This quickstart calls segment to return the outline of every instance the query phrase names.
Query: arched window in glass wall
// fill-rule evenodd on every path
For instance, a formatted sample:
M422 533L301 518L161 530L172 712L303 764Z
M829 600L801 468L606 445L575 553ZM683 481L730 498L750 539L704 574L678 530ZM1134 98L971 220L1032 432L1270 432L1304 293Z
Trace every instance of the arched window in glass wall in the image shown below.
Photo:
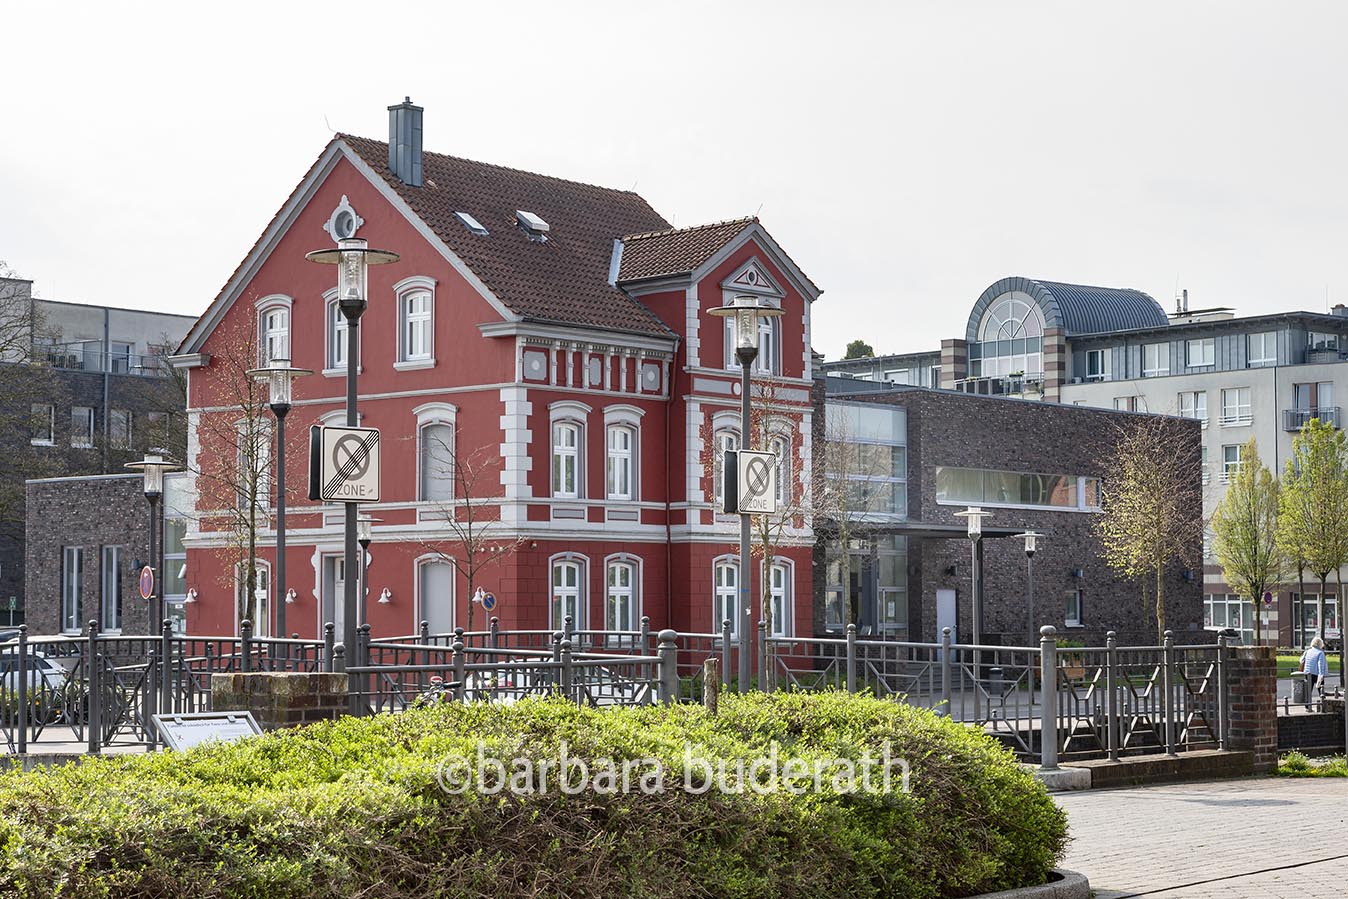
M1042 340L1044 327L1042 315L1035 301L1028 294L1013 292L1000 296L984 314L978 330L979 341L969 347L970 375L976 377L1004 377L1019 374L1029 377L1043 374Z

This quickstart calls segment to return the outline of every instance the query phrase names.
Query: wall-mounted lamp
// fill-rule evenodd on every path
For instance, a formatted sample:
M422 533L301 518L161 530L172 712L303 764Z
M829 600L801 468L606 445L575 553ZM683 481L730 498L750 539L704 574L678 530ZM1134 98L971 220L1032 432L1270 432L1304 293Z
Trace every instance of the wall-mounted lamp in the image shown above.
M383 604L390 604L392 595L391 591L388 587L384 587L381 592L378 599L378 603Z
M185 603L196 603L198 594L195 588L190 588L186 594Z
M1181 571L1181 578L1187 583L1193 583L1195 579L1195 573L1192 569L1186 568Z
M296 600L298 595L296 589L290 588L285 592L284 602L287 604L293 604Z

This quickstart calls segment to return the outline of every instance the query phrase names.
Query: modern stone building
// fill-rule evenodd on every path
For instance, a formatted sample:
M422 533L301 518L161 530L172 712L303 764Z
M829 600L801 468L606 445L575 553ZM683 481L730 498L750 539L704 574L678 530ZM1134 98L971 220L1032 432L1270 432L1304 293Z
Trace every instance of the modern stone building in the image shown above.
M25 602L24 545L25 481L29 479L124 472L123 465L151 446L165 446L181 455L185 439L183 390L162 361L195 321L192 317L62 302L32 298L30 281L0 278L0 449L7 463L0 467L0 622L5 621L11 596L21 621ZM34 511L40 515L45 511L40 503Z
M983 523L984 618L982 631L987 640L1023 646L1042 625L1053 624L1068 637L1099 646L1108 630L1116 631L1121 642L1151 643L1157 638L1152 605L1144 606L1139 582L1121 580L1105 563L1091 524L1099 511L1100 487L1120 432L1141 420L1141 415L948 391L868 383L836 377L824 378L826 396L815 393L826 425L816 433L816 453L830 460L836 441L863 448L847 457L881 459L890 467L847 472L847 478L866 484L858 493L875 499L862 509L860 535L853 545L850 583L844 591L837 541L821 541L816 561L817 633L840 631L844 592L852 598L860 632L925 642L937 640L944 626L969 638L972 549L960 511L975 505L992 513ZM1177 564L1165 577L1167 623L1181 643L1204 641L1202 585L1196 571ZM1031 621L1025 544L1015 536L1029 529L1043 534L1034 559L1034 613ZM1197 446L1199 424L1169 417L1178 444ZM1193 489L1196 498L1202 485L1195 463ZM1195 566L1202 552L1197 538L1191 552Z
M941 350L824 363L825 372L861 380L900 383L912 360L939 358L941 387L969 393L1017 397L1108 409L1178 415L1199 421L1204 454L1197 464L1203 484L1202 514L1208 519L1224 494L1230 474L1241 465L1244 444L1253 438L1263 462L1281 475L1297 432L1312 417L1341 427L1343 419L1337 398L1348 394L1348 308L1338 306L1326 313L1299 311L1239 318L1231 308L1190 309L1187 291L1180 294L1170 314L1145 292L1014 277L992 283L973 303L960 337L943 341ZM1327 637L1336 642L1341 633L1335 601L1310 592L1301 603L1294 578L1262 612L1261 633L1276 629L1281 645L1299 645L1324 624ZM1246 643L1254 641L1254 610L1226 584L1207 541L1204 560L1205 622L1209 627L1236 627Z

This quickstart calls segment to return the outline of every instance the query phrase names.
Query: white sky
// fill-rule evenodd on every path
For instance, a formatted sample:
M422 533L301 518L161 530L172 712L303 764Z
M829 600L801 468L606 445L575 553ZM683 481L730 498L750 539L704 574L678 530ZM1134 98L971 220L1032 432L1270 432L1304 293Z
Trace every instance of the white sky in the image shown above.
M1010 274L1147 290L1169 309L1177 286L1189 288L1192 306L1231 305L1248 314L1348 302L1346 173L1348 57L1341 49L1348 11L1343 3L1145 2L740 2L632 3L430 2L301 4L276 0L222 4L15 3L4 13L5 83L0 95L0 256L49 298L197 314L205 307L335 130L386 138L388 106L408 95L425 108L426 149L637 191L676 226L759 213L765 225L826 293L815 307L814 345L832 359L856 336L883 352L920 351L961 333L972 302L990 282Z

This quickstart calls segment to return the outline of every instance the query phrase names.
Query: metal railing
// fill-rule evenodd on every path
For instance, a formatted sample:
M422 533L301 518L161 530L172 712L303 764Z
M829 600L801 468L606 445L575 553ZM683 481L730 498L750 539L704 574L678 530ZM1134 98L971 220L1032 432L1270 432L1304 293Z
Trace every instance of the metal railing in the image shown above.
M1311 419L1318 419L1323 423L1336 428L1340 426L1339 407L1318 407L1320 408L1297 409L1283 409L1283 427L1286 432L1299 432Z

